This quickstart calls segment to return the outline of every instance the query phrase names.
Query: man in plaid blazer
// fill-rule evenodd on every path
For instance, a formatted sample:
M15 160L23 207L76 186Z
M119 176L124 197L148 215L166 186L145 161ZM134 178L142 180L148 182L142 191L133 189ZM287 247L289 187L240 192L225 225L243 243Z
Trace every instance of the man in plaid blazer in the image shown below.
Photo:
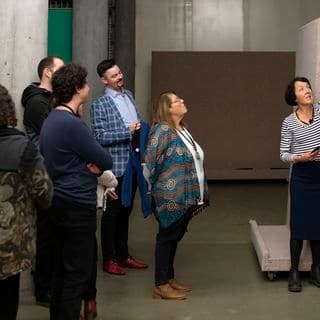
M102 82L106 87L104 94L96 99L90 109L91 123L94 136L101 145L108 150L112 157L113 161L113 167L112 171L118 180L118 185L116 191L118 198L109 202L107 206L107 210L103 212L101 223L101 241L103 256L103 270L111 274L120 275L125 275L125 271L120 266L137 269L142 269L147 268L147 265L134 259L128 252L128 233L129 217L132 210L135 192L137 188L137 181L133 180L131 205L127 207L122 206L121 194L123 177L131 152L139 151L138 146L134 144L139 140L140 124L140 117L132 93L128 90L124 89L123 75L120 69L113 59L101 61L97 67L97 72Z

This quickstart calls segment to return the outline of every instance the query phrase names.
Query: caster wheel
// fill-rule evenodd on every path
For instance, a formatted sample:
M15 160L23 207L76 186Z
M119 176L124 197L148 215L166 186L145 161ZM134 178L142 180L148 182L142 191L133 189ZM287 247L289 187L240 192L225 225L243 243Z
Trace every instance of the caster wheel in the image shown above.
M276 276L276 272L267 272L267 278L271 281L275 280Z

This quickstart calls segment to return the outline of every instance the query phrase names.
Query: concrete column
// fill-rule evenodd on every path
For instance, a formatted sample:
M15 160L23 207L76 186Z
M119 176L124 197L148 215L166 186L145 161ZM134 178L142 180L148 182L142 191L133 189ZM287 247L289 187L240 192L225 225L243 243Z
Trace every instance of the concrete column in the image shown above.
M102 93L103 87L96 72L96 65L102 60L107 58L107 46L108 24L108 0L93 0L89 1L85 0L74 0L73 5L73 61L81 64L87 68L88 72L88 79L91 89L90 95L92 100ZM84 114L87 121L88 119L88 107Z
M136 0L116 0L115 35L115 49L114 53L116 62L121 68L125 76L125 87L133 92L135 88L134 86L135 78L135 12Z
M16 104L17 115L19 120L18 126L22 129L22 119L23 111L20 102L21 95L23 90L30 82L38 79L36 72L38 63L47 53L47 30L48 8L48 1L40 0L0 0L0 19L1 23L0 46L1 50L0 61L0 83L8 89L12 96Z

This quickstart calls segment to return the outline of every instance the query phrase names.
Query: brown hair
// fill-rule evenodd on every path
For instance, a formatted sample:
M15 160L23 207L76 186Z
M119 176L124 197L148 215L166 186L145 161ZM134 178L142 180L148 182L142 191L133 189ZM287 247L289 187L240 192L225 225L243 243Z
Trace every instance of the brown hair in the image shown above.
M170 110L172 102L170 96L171 95L178 95L173 91L169 91L161 94L160 95L154 102L152 108L152 116L153 120L152 124L153 126L160 123L168 125L169 127L173 129L175 128L171 115ZM182 119L180 123L181 127L186 127L186 125Z
M37 70L38 75L41 80L45 67L46 68L53 68L55 63L55 59L58 59L62 61L64 60L59 56L55 55L51 56L48 56L44 58L39 62Z
M0 126L10 126L14 127L17 125L17 121L15 109L15 105L11 97L11 96L6 88L0 84Z

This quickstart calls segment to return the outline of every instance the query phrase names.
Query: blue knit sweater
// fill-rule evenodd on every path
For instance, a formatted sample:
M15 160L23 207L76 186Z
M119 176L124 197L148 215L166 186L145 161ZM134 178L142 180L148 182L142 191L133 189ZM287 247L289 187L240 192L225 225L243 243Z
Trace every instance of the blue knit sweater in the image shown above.
M92 163L98 166L101 171L112 169L112 161L111 157L100 145L93 137L90 130L80 118L67 111L57 109L51 111L42 128L40 138L40 149L45 159L45 164L49 175L54 185L54 196L65 200L72 203L82 204L88 206L96 206L96 201L97 177L87 169L87 164Z

